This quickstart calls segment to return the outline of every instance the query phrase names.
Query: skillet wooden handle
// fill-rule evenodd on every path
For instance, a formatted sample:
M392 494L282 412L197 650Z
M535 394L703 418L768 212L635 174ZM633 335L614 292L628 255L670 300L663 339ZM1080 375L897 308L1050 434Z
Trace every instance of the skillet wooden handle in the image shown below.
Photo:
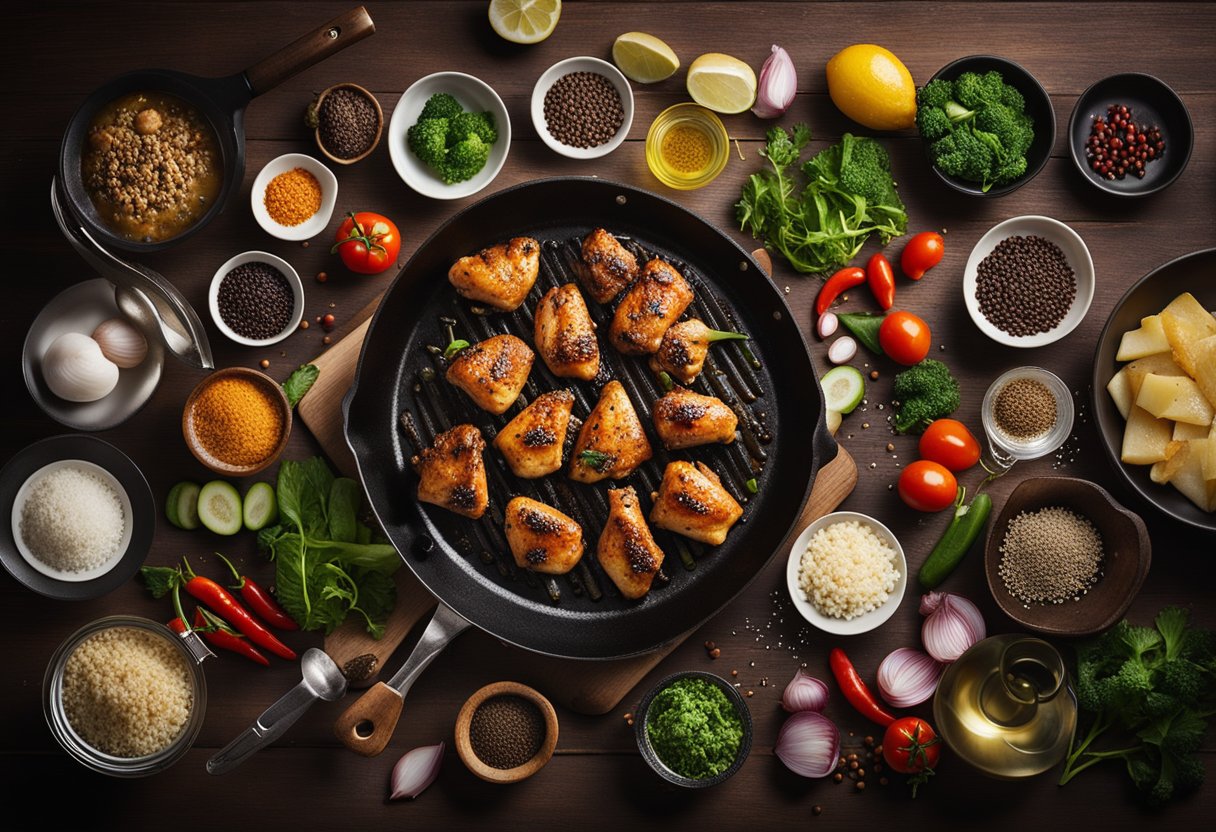
M341 714L335 722L335 734L348 748L363 756L370 757L380 754L387 745L393 734L403 709L403 695L383 682L379 682L367 691Z
M254 97L259 96L282 83L291 77L374 33L375 29L374 23L364 7L360 6L337 17L245 70L244 74Z

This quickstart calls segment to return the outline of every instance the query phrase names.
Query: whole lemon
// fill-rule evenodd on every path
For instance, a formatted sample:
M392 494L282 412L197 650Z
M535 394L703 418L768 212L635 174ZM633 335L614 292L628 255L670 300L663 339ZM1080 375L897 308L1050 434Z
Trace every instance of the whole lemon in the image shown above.
M898 130L914 127L916 111L915 85L910 73L903 63L889 50L875 44L854 44L840 51L827 62L826 71L829 94L835 105L848 117L866 127L877 130Z

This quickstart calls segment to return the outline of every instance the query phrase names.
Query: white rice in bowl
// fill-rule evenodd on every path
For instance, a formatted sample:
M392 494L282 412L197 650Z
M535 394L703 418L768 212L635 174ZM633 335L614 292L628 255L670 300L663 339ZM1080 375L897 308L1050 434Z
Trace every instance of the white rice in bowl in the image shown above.
M897 553L869 525L855 520L842 520L822 527L812 536L800 560L798 584L804 598L824 616L849 620L877 609L886 602L900 577L897 565Z

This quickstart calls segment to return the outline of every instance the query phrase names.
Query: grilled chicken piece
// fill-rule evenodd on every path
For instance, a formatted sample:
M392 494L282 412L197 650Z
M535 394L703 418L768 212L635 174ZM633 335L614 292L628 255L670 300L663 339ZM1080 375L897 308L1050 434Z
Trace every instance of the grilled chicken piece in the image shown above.
M659 492L652 495L654 503L649 519L654 525L693 539L713 545L719 545L724 541L729 530L742 514L742 508L722 485L718 476L702 462L672 461L666 468Z
M558 470L562 464L562 453L575 395L567 389L543 393L510 421L494 438L493 445L503 456L514 474L522 478L539 478Z
M655 429L667 450L674 450L714 443L728 444L734 441L738 418L729 406L716 397L699 394L678 386L657 400L653 408L653 418Z
M478 428L469 424L460 424L436 436L433 445L411 460L419 476L417 499L474 519L480 518L488 506L486 470L483 455L485 443Z
M569 476L576 481L590 484L607 478L620 479L626 477L637 467L651 458L653 453L642 424L623 386L619 381L613 380L604 385L598 402L584 422L571 455Z
M634 281L639 273L635 256L624 248L616 238L603 228L596 228L584 240L582 246L582 262L578 270L583 287L597 303L608 303Z
M513 335L500 334L463 349L451 363L446 373L447 380L467 393L478 407L495 414L502 414L514 403L528 378L535 355L524 341Z
M449 270L448 279L460 295L504 311L513 311L521 305L537 279L539 264L540 243L531 237L516 237L505 243L486 248L475 254L460 258Z
M664 334L657 352L650 358L650 368L656 373L664 371L677 381L686 385L691 384L701 372L711 343L720 340L748 340L748 335L711 329L699 319L691 319L674 324L668 328Z
M694 291L675 268L663 260L654 258L644 266L640 277L624 296L617 308L610 329L610 340L618 351L627 355L653 354L659 349L664 333L682 315L694 298Z
M597 546L597 557L602 568L616 585L624 597L631 599L641 598L649 592L652 582L664 559L664 553L654 540L645 520L636 492L632 487L608 490L609 514Z
M582 557L584 546L581 526L565 514L550 506L527 497L519 496L512 499L505 509L504 532L517 565L521 568L548 574L564 574L570 571Z
M595 326L576 283L570 283L548 290L537 305L534 318L534 340L537 351L551 371L558 377L579 379L589 381L598 373L600 362L599 348L595 333Z

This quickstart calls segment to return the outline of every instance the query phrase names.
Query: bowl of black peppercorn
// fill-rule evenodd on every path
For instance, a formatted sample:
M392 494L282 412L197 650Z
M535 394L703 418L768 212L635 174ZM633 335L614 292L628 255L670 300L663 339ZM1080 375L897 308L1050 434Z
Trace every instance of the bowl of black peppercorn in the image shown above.
M230 258L215 273L209 289L209 308L216 327L229 339L244 346L263 347L282 341L301 324L304 305L304 288L297 271L285 260L266 251L247 251Z
M505 681L483 686L466 701L458 715L455 728L455 743L459 758L473 774L485 781L500 784L515 783L533 776L551 760L558 738L558 724L555 710L547 698L531 687L516 682Z
M380 142L384 126L383 109L373 94L361 86L351 83L341 83L332 86L321 93L308 111L307 124L315 126L315 140L320 151L331 161L338 164L349 165L367 158Z

